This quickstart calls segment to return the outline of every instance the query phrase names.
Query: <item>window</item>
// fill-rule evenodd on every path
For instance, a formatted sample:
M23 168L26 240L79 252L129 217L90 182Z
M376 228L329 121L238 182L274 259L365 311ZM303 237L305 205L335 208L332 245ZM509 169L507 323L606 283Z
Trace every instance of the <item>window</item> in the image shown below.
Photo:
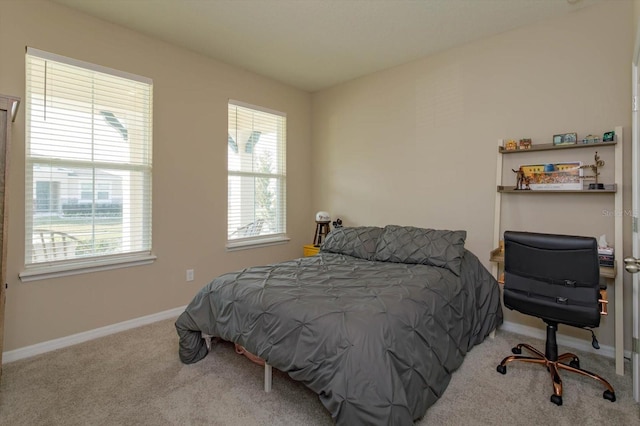
M28 47L26 59L26 208L25 261L27 268L21 278L36 275L33 269L65 271L151 259L152 95L152 80L37 50Z
M281 113L230 100L228 107L228 246L232 248L247 245L270 243L286 240L286 116Z

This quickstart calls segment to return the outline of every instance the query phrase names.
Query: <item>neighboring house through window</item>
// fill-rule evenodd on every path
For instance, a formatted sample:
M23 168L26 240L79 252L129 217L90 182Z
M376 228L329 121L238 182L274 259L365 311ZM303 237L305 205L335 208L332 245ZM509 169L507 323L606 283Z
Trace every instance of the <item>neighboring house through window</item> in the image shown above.
M228 107L228 238L227 247L232 248L250 245L274 243L286 240L286 115L282 113L230 100Z
M79 271L112 264L151 261L152 99L152 83L150 79L114 70L34 49L28 47L26 59L27 76L26 107L26 189L25 263L27 268L21 275L23 279L54 271Z

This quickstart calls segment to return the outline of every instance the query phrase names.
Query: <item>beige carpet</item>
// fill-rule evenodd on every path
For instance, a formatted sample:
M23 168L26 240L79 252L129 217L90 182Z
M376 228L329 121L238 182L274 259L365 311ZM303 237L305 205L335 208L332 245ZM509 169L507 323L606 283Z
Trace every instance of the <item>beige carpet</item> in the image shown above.
M5 364L0 389L0 425L331 425L331 418L313 392L274 369L273 392L263 393L263 369L235 353L231 344L220 344L201 362L191 365L181 365L177 353L178 339L171 319L21 361ZM423 425L599 425L603 423L622 425L640 425L640 406L633 401L630 375L616 376L613 359L587 354L581 356L582 367L607 377L616 390L618 401L612 403L602 398L603 388L586 378L564 374L564 406L558 407L548 401L553 390L546 370L540 366L511 364L505 376L495 372L496 365L522 337L500 331L494 340L489 340L473 349L453 377L444 395L418 424ZM524 339L542 348L544 342Z

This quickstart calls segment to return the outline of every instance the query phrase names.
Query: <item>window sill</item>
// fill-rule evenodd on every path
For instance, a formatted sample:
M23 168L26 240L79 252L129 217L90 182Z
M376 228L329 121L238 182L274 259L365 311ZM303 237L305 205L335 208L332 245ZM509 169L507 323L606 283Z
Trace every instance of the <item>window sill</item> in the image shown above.
M27 282L61 277L122 268L144 265L153 263L157 257L151 254L138 254L136 255L122 256L99 259L72 262L41 264L26 267L24 271L19 274L19 277L22 282Z
M263 247L286 243L290 241L290 238L281 235L279 236L273 236L261 238L256 238L240 240L236 240L228 241L226 247L227 251L243 250Z

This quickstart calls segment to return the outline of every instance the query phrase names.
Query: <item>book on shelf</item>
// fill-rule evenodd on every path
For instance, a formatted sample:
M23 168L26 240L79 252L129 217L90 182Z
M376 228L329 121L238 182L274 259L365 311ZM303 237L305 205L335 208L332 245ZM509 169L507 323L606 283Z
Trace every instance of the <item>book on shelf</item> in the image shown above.
M614 267L614 249L611 247L598 247L598 256L600 266Z

